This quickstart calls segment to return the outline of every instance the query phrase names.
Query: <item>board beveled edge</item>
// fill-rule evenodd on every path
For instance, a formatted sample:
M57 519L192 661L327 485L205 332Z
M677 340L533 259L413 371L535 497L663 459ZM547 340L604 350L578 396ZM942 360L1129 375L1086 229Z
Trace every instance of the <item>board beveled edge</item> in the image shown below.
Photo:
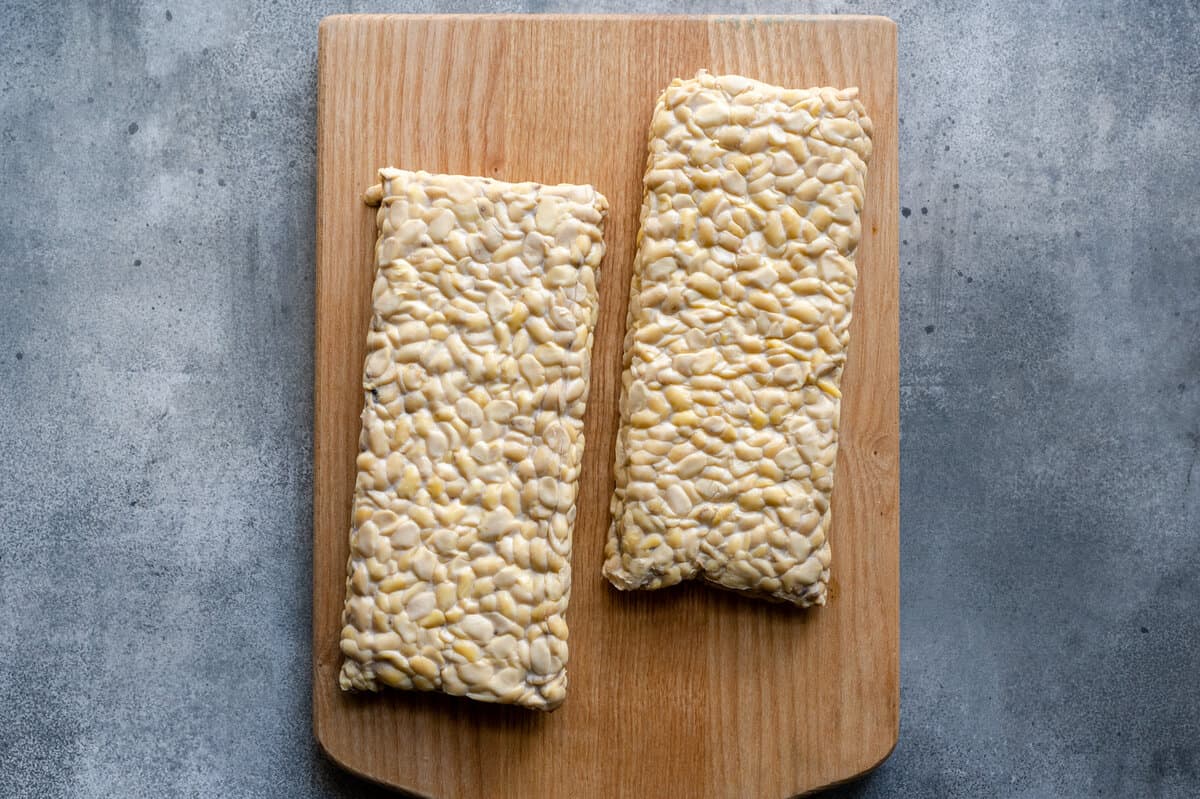
M722 23L769 24L774 22L814 24L872 24L883 24L895 29L898 24L892 19L883 15L861 14L607 14L585 13L576 14L534 13L337 13L324 16L318 24L319 38L327 34L326 28L347 24L362 24L382 20L493 22L583 21L592 22L669 22L694 21Z
M322 736L320 726L314 723L314 736L323 755L336 766L357 778L373 785L397 792L404 796L416 799L436 799L438 798L420 791L410 786L389 781L371 774L363 770L351 761L334 752L328 745Z

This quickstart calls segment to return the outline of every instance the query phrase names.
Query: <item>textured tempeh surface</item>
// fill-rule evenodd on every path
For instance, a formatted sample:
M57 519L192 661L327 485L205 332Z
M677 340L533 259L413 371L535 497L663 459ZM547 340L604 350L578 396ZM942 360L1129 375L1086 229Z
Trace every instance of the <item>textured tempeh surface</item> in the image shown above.
M603 571L617 587L655 589L697 577L730 589L748 591L805 606L825 603L830 561L829 529L843 371L857 274L853 258L860 236L871 125L855 89L783 89L738 76L713 76L702 70L694 79L676 81L661 95L652 118L639 243L629 304L612 524Z
M590 186L550 186L384 169L367 202L379 203L373 310L363 378L364 399L341 646L345 658L339 680L344 690L377 690L380 686L441 691L483 700L551 710L563 701L566 689L567 631L565 616L571 585L570 553L578 474L584 446L582 422L588 394L590 354L598 304L597 278L604 247L601 228L607 200Z

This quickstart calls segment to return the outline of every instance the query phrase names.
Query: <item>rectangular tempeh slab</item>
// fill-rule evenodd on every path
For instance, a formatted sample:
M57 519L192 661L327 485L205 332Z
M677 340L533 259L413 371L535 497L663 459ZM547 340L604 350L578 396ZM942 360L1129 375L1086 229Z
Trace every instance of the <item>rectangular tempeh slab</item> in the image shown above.
M786 90L738 76L716 77L702 71L692 80L676 80L660 97L652 119L641 228L629 306L612 526L606 551L605 575L620 589L659 588L697 577L730 589L747 591L804 606L825 603L830 561L830 503L837 445L841 374L844 365L857 275L853 257L858 241L872 126L854 89Z
M567 629L564 617L571 589L570 553L579 468L584 446L582 423L589 386L590 354L598 304L597 277L604 248L601 225L608 201L591 186L549 186L386 169L366 199L379 205L373 309L363 381L364 401L341 645L345 658L339 679L343 690L377 690L380 685L441 692L548 710L562 703L566 691Z

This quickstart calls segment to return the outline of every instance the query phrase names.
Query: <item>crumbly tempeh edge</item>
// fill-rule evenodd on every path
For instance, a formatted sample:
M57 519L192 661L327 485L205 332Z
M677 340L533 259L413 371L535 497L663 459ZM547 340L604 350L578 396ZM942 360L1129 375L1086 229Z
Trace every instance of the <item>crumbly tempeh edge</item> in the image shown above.
M606 199L591 186L553 186L383 169L381 184L367 191L366 202L379 205L373 308L363 379L364 398L341 642L344 661L339 680L344 690L419 689L550 710L565 699L568 630L564 618L571 586L570 555L594 329Z
M845 359L857 275L853 257L858 241L872 126L854 89L787 90L738 76L714 76L702 71L694 79L674 81L659 99L652 118L644 198L628 315L612 516L603 573L620 589L655 589L693 578L803 606L825 603L830 560L828 534L840 404L840 379Z

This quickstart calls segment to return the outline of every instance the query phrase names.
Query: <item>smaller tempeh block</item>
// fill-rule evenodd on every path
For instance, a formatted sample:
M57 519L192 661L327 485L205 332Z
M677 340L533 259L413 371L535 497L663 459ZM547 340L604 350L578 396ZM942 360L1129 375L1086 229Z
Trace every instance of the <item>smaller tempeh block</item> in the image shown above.
M613 514L603 573L620 589L655 589L693 578L803 606L825 603L831 553L828 537L840 407L840 380L849 341L852 302L857 279L853 257L859 238L871 125L854 89L783 89L739 76L713 76L703 71L693 79L676 81L662 94L653 113L639 240L629 305Z
M339 681L345 690L419 689L548 710L560 705L566 695L567 631L565 617L571 586L570 552L598 294L605 198L590 186L549 186L386 169L366 200L379 205L373 309L363 381L364 405L353 509L341 647L345 657Z

